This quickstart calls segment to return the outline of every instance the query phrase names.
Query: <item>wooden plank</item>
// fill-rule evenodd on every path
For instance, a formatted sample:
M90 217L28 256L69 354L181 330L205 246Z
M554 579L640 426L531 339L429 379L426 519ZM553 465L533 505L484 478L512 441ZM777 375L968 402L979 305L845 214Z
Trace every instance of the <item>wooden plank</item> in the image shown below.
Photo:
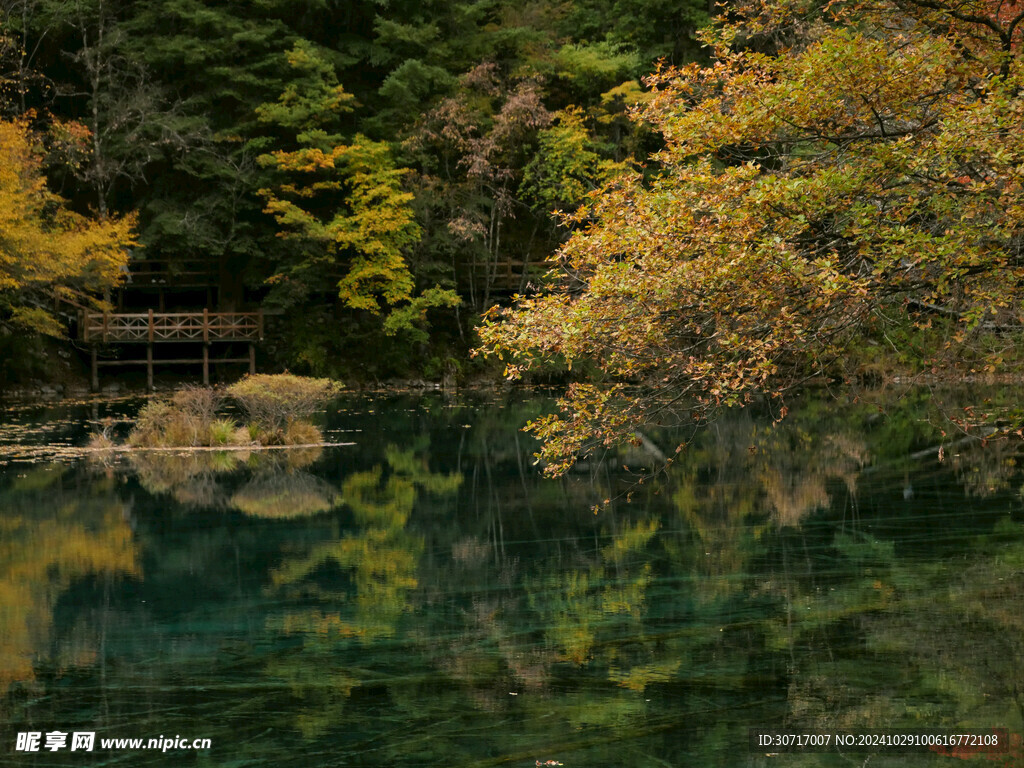
M204 362L202 358L190 358L160 359L154 358L153 363L155 365L187 364L192 365L198 365ZM147 359L133 359L131 360L97 360L97 366L105 366L147 365ZM249 357L238 357L236 358L208 358L211 364L229 363L245 364L249 363Z

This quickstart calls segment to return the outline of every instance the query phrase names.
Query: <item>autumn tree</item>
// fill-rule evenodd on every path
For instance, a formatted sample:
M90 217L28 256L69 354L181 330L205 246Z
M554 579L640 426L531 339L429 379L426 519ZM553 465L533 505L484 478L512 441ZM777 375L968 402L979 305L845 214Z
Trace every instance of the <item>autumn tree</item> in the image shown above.
M83 301L89 301L91 295L117 285L127 258L127 249L133 242L131 217L94 220L70 210L63 199L48 189L43 172L41 150L25 121L0 121L0 328L27 330L60 336L64 329L51 312L54 297L74 295Z
M643 155L653 147L649 132L629 127L624 108L639 88L637 80L660 56L679 64L695 54L693 33L707 3L690 0L539 0L524 4L508 0L401 0L324 3L318 0L127 2L123 0L0 0L0 115L22 115L35 108L41 121L77 120L90 128L89 152L72 168L47 165L51 181L77 210L138 211L139 256L173 277L201 273L217 286L213 294L223 310L258 302L295 311L269 331L267 353L284 365L351 376L353 367L379 375L408 374L415 361L445 363L461 357L477 313L450 308L456 290L475 311L502 297L505 273L518 272L523 287L536 279L535 266L565 238L549 213L576 208L580 194L600 182L593 163ZM296 205L325 225L338 213L354 225L350 199L357 175L376 191L390 189L388 215L411 210L412 226L392 233L419 233L399 246L396 270L360 283L354 294L376 296L382 310L354 309L335 289L360 256L357 249L314 238L312 229L279 222L265 211L271 198ZM287 110L305 100L336 147L350 147L331 169L306 170L260 159L313 146ZM317 77L334 78L351 98L339 110L321 109ZM392 274L399 292L412 281L411 298L392 303L379 291ZM297 49L313 52L325 68L318 70L294 66ZM402 333L396 344L366 343L384 329ZM125 297L129 305L143 300L141 281ZM294 196L287 186L313 191L312 197ZM337 188L315 187L332 176Z
M759 394L775 398L813 375L840 373L849 353L893 318L917 311L919 322L946 320L955 326L948 347L953 356L980 329L1007 331L1021 327L1024 271L1024 73L1019 53L1024 7L1004 3L897 0L879 3L847 3L816 12L799 2L755 0L734 9L704 36L717 57L712 65L662 69L648 81L653 97L636 115L660 134L665 146L647 165L608 184L573 216L578 230L559 253L561 270L544 293L492 314L483 332L484 350L508 360L507 375L516 379L543 361L590 365L594 376L569 388L561 413L534 422L552 471L564 470L580 453L631 438L640 423L703 417L719 407L746 403Z
M264 104L258 111L261 120L294 132L293 147L261 155L260 163L279 171L279 185L265 190L266 212L274 216L281 228L281 235L296 242L295 258L279 267L269 281L280 288L279 293L303 296L319 293L332 283L343 306L383 316L382 330L390 336L402 330L418 331L431 307L456 306L460 301L454 292L432 287L419 292L405 255L421 235L412 210L412 193L403 189L402 180L406 172L396 165L389 146L358 133L348 142L338 131L338 116L351 110L352 96L345 92L328 60L310 44L300 41L291 51L287 60L297 75L276 102Z
M456 93L440 102L426 114L406 145L420 161L422 195L432 209L430 218L442 222L455 270L468 276L470 302L479 310L488 306L498 265L525 244L528 250L530 238L510 236L521 202L517 194L522 167L528 162L536 132L551 125L552 115L544 103L544 89L536 77L507 77L496 64L487 61L461 76Z

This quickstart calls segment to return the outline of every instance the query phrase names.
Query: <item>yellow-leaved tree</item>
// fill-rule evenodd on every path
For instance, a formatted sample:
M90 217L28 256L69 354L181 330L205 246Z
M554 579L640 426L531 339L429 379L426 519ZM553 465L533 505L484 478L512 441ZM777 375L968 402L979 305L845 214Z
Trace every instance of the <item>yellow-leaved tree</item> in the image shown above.
M390 145L357 134L348 142L341 135L340 116L350 111L353 97L344 91L328 58L309 43L297 43L287 57L294 77L276 102L262 105L257 111L260 121L289 137L284 143L290 148L261 154L258 162L277 171L277 185L260 191L267 200L265 212L274 216L281 228L280 234L295 245L295 259L278 261L269 283L277 289L270 299L283 305L309 303L311 295L329 286L335 287L342 306L384 317L380 328L388 337L401 333L421 342L427 342L427 312L433 308L457 306L461 301L455 291L437 286L417 291L416 278L406 259L422 235L413 210L413 193L403 190L403 178L408 171L397 166Z
M862 0L819 5L798 0L737 0L704 36L715 63L662 69L647 81L652 93L637 113L664 143L646 166L612 180L574 213L575 230L558 255L560 270L543 292L491 313L481 332L484 352L504 356L512 379L548 361L587 369L591 377L570 387L559 413L535 421L550 473L565 471L577 457L618 442L639 440L635 430L651 422L684 424L763 395L775 399L811 378L856 376L856 355L872 344L893 352L891 367L916 356L924 368L998 370L1024 328L1024 3L983 0ZM914 333L941 328L927 353L893 342L891 332Z
M47 187L42 162L42 150L25 120L0 121L0 328L8 330L28 330L56 336L63 335L64 329L51 310L54 297L76 297L78 302L97 303L90 296L118 284L128 256L127 248L134 244L132 216L96 220L70 210L66 201Z

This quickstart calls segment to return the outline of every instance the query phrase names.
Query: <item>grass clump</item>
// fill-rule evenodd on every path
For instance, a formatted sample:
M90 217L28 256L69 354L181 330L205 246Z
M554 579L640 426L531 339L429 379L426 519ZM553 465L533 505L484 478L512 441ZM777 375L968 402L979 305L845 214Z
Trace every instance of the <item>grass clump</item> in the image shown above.
M283 435L282 443L286 445L307 445L321 442L322 438L320 430L312 423L305 421L295 421L288 424Z
M169 400L152 400L141 408L136 418L135 424L128 438L129 445L144 447L154 447L168 445L168 422L173 419L177 421L178 417L174 415ZM170 431L175 432L181 431L176 427Z
M106 433L99 433L93 434L88 443L88 447L92 450L108 450L113 448L117 445Z
M237 443L238 433L238 428L233 420L220 418L210 421L208 426L209 438L209 444L212 446L224 446L238 444L244 444L245 440L241 443ZM246 431L246 437L249 435Z
M184 387L173 394L170 399L151 400L144 405L135 420L135 425L127 439L130 444L145 447L217 445L226 444L215 439L216 433L213 426L217 421L217 410L223 400L223 394L209 387Z
M207 387L188 386L177 391L168 399L152 400L141 409L128 440L130 445L143 448L234 447L259 443L263 445L307 445L321 442L322 434L308 419L337 391L337 385L326 379L316 379L285 374L248 376L225 390L246 412L249 421L244 425L218 414L224 403L225 392ZM95 448L105 447L96 437Z
M223 401L223 395L215 389L190 386L176 391L169 399L152 400L141 409L129 438L130 445L142 447L192 447L229 444L230 440L221 440L222 428L213 426L223 421L215 417Z
M336 393L338 386L329 379L302 377L289 374L268 375L259 374L247 376L227 389L227 393L244 409L251 423L257 427L263 436L270 436L283 443L291 427L298 423L306 423L320 407Z

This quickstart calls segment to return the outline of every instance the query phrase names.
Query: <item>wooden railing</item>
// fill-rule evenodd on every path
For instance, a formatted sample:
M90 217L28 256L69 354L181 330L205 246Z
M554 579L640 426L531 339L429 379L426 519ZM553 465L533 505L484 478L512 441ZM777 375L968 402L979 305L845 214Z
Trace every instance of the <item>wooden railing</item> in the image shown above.
M85 312L81 325L82 341L94 343L152 343L193 341L197 342L260 341L263 337L263 312L233 313L220 313L207 311L186 313L161 313L150 310L145 313L103 313Z

